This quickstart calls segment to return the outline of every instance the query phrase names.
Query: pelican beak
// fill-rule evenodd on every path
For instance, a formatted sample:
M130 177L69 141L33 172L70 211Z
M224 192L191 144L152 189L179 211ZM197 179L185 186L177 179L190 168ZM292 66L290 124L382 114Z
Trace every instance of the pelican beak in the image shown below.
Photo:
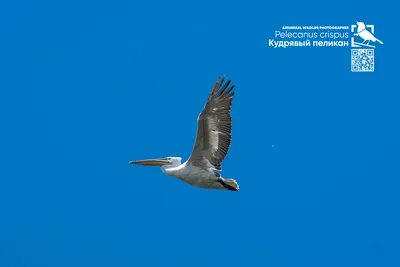
M160 166L165 165L170 163L170 160L169 160L165 158L160 158L162 159L152 159L146 160L130 161L129 164L134 164L146 166Z

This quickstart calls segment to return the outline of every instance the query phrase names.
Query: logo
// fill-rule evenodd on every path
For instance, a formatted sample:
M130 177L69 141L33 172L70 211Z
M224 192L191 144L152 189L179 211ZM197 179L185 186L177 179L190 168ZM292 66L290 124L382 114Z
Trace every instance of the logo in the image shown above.
M384 43L375 35L375 26L368 24L366 25L362 22L355 22L357 23L349 26L343 25L306 25L283 26L279 29L275 30L274 39L269 39L268 46L275 48L285 48L296 47L299 49L303 49L311 47L324 48L329 47L329 49L336 48L351 48L351 72L373 72L375 69L375 47Z
M372 41L373 43L377 42L381 44L383 44L383 42L375 37L374 25L366 25L362 22L357 22L356 25L351 25L351 32L353 33L353 37L351 37L351 46L354 47L366 47L375 48L375 46L371 45L370 42ZM358 42L355 41L355 37L358 37L358 39L363 41L360 44L359 40Z
M375 63L374 52L375 45L371 45L374 43L378 43L383 44L382 41L375 37L375 29L374 25L366 25L362 22L356 22L356 25L351 25L351 32L353 35L351 38L351 47L353 47L351 50L351 72L374 72L374 67Z

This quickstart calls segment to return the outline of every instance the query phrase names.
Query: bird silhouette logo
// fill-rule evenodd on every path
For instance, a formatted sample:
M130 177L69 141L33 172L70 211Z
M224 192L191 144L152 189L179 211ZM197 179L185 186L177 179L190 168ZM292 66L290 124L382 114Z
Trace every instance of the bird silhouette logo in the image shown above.
M355 31L354 36L357 36L364 40L360 43L361 42L355 42L353 37L352 44L352 46L356 47L360 47L363 46L375 48L375 46L371 45L370 44L371 40L373 42L377 42L381 44L383 44L383 42L374 36L374 26L372 25L367 25L367 26L362 22L356 22L357 25L352 25L357 28L356 33ZM369 31L367 28L368 26L370 29Z

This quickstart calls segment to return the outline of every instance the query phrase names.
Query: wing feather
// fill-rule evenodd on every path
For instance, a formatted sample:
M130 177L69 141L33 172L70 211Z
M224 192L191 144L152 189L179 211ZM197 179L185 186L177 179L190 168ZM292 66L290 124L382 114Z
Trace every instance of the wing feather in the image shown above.
M231 82L229 79L224 85L224 76L220 80L219 76L212 89L205 106L198 118L198 126L195 144L191 155L188 161L192 164L197 166L221 170L221 163L226 156L230 147L232 135L232 122L230 112L232 104L232 98L234 94L234 85L229 86Z

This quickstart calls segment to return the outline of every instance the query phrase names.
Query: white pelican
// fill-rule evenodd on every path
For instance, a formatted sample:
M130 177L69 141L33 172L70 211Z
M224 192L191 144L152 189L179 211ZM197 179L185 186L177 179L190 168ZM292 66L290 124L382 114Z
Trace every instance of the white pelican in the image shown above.
M198 126L195 144L193 150L189 159L181 165L181 157L169 157L158 159L131 161L130 164L136 164L148 166L162 166L161 169L165 174L175 177L182 181L194 186L202 188L215 189L223 189L227 190L238 191L239 187L237 183L234 179L223 179L217 170L221 170L221 163L226 156L230 146L231 140L231 118L230 111L231 109L234 85L229 86L230 79L224 85L224 77L218 78L214 85L204 108L198 118Z

